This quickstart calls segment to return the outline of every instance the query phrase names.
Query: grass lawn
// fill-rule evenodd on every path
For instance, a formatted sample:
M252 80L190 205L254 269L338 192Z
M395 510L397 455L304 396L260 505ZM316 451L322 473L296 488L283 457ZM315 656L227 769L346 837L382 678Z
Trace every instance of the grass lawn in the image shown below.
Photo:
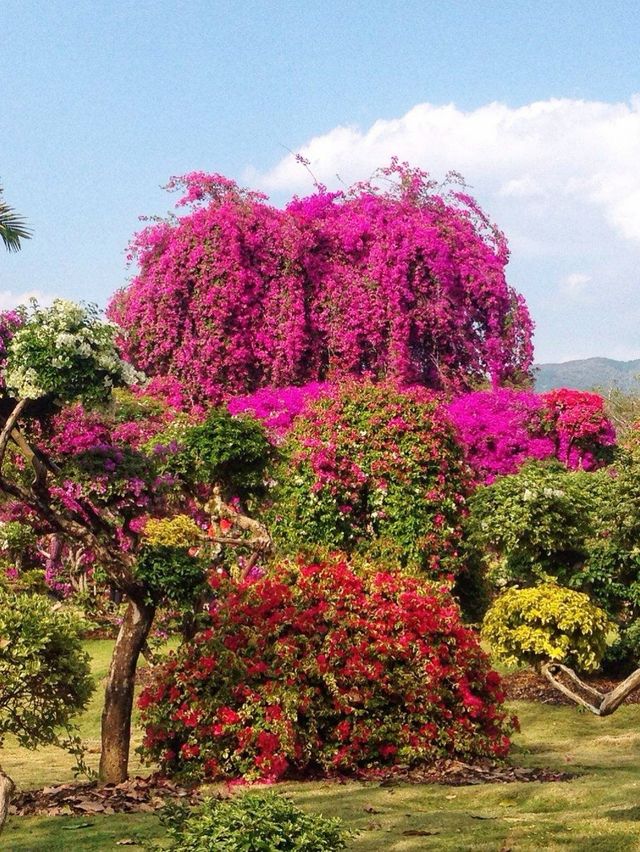
M360 852L418 852L422 850L447 850L451 852L526 850L574 850L580 852L640 850L640 705L624 707L608 719L599 719L571 708L515 703L523 731L517 736L513 759L521 765L559 768L580 773L580 777L571 782L498 784L463 787L404 785L388 787L361 783L339 784L328 783L286 784L278 786L305 808L343 817L359 833L351 848ZM0 848L9 852L73 852L85 850L116 850L118 840L131 839L140 844L129 848L141 848L145 841L163 836L154 814L108 816L35 818L10 818L0 841ZM50 748L29 753L8 743L0 762L21 787L40 786L70 779L72 760ZM97 749L101 697L99 692L81 720L81 733L92 749ZM109 642L89 642L97 679L106 676L110 646ZM97 764L97 752L89 756Z

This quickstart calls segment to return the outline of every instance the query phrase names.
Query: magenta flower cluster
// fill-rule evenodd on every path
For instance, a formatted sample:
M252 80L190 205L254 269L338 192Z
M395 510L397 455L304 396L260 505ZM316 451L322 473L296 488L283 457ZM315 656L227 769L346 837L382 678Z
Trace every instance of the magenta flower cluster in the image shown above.
M491 391L479 391L461 395L448 404L448 412L455 425L468 462L479 480L490 484L497 476L515 473L526 460L556 458L571 468L593 470L607 461L607 450L615 444L615 431L606 414L602 396L588 392L560 389L539 395L531 391L500 388Z
M262 388L252 394L236 397L230 400L227 405L229 412L234 415L241 414L248 414L262 421L272 440L278 442L283 438L290 428L295 418L304 412L307 404L330 392L332 386L325 382L312 382L302 386L290 386L282 388L274 388L270 387Z
M464 391L488 376L495 385L527 374L532 363L531 322L523 299L507 284L504 270L509 255L504 238L467 194L437 187L425 173L394 162L374 180L340 193L329 193L320 185L311 197L293 200L283 211L269 205L261 194L243 191L225 177L196 173L172 181L171 188L184 187L184 216L150 224L134 238L130 255L140 269L130 285L115 296L108 312L123 328L123 345L128 357L149 375L177 377L191 398L215 401L269 387L300 385L354 375L391 378L401 383Z

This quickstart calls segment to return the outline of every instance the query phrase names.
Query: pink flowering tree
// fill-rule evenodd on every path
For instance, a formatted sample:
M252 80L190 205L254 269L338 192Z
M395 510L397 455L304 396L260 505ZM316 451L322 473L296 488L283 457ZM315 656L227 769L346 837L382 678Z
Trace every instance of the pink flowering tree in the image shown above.
M153 222L134 238L130 255L139 267L133 282L111 302L110 315L127 333L125 350L129 359L148 374L178 378L192 399L217 401L268 387L300 385L351 375L392 378L402 383L465 390L487 379L498 384L527 377L532 363L531 322L524 302L504 278L508 252L505 239L470 196L455 188L440 188L423 172L394 161L373 180L334 194L319 185L310 197L293 199L283 211L270 206L263 195L242 190L223 176L194 173L172 181L169 188L183 190L181 216Z
M206 418L171 412L164 401L128 394L113 400L112 390L140 379L115 350L113 327L103 322L94 310L58 300L49 310L34 306L0 327L8 330L3 339L4 362L0 395L0 509L3 519L31 529L30 547L46 554L46 567L63 583L67 577L71 554L94 566L125 601L125 611L113 652L106 688L102 724L101 778L116 783L127 776L132 705L137 661L145 645L158 605L166 600L188 606L203 593L208 569L216 560L222 544L262 552L270 543L263 528L243 513L251 489L260 482L270 447L260 425L253 420L232 417L225 409L212 411ZM232 506L228 499L235 493L240 499ZM164 387L166 393L176 394L175 388Z

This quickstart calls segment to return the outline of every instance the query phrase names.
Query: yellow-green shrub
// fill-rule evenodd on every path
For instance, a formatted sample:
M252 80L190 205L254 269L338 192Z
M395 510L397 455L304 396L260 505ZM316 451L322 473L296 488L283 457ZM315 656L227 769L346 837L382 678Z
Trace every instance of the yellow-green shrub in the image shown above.
M197 544L202 532L194 520L185 515L177 515L173 517L157 519L151 518L146 522L143 533L145 542L153 546L180 547L188 548Z
M522 589L512 588L497 598L485 616L482 629L482 637L489 642L496 657L509 665L520 664L538 665L550 661L565 663L584 672L597 669L606 649L609 638L613 638L615 628L603 610L594 604L586 594L568 589L553 583L545 583L535 587Z

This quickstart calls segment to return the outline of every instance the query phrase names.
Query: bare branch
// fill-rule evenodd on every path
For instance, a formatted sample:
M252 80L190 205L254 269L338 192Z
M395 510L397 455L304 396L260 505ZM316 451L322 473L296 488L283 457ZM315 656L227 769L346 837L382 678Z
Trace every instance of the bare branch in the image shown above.
M601 693L582 681L573 670L566 666L556 663L548 663L542 666L542 672L553 686L576 703L584 707L594 714L601 717L611 715L624 701L631 693L640 687L640 668L635 670L632 674L610 691L606 693ZM592 701L590 701L574 689L557 679L559 673L565 674L577 688L591 697Z

